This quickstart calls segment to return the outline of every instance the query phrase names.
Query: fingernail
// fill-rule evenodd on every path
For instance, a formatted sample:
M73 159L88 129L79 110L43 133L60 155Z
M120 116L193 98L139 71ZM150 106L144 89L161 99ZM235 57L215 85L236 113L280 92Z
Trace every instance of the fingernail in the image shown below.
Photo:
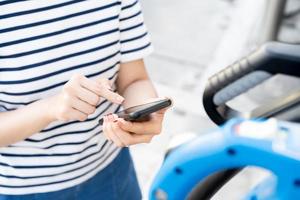
M125 99L121 96L117 96L116 99L118 103L122 103L124 100Z
M113 116L114 122L116 122L118 118L119 117L115 114L111 115Z
M108 117L110 122L112 122L114 119L113 115L111 113Z

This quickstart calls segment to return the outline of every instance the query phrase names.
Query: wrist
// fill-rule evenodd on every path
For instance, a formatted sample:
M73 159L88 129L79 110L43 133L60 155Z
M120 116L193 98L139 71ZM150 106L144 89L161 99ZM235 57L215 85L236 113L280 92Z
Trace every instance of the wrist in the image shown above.
M57 120L55 115L54 108L54 104L53 106L54 102L55 96L51 97L48 98L44 99L43 99L39 101L40 106L39 107L40 113L42 110L42 116L45 120L46 121L49 123L53 122Z

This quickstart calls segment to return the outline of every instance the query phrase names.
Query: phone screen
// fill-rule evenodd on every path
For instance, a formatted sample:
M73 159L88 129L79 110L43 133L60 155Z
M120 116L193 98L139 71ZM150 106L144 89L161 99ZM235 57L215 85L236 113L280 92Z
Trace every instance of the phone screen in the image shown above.
M171 101L170 99L162 99L164 100L160 100L144 104L128 108L122 111L117 112L118 117L123 118L130 121L132 120L137 121L145 121L149 119L149 114L152 114L150 113L155 112L163 108L170 106L172 102ZM99 124L103 125L103 118L99 120Z
M132 107L129 108L122 111L118 112L118 114L127 114L136 112L141 110L145 110L146 109L154 106L155 105L156 105L161 102L163 102L166 100L158 100L160 101L156 101L145 104Z

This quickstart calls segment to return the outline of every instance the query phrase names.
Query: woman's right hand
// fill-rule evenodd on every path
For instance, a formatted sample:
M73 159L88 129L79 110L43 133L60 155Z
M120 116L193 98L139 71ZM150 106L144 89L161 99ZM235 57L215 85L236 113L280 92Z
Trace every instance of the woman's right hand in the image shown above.
M111 85L109 79L100 78L93 80L89 79L82 75L76 74L71 77L71 78L63 87L61 93L52 97L48 99L49 105L48 109L49 111L49 116L53 121L57 120L66 121L74 120L85 121L89 115L95 112L96 107L99 103L101 98L104 98L114 103L120 104L123 102L124 98L118 94L111 91Z

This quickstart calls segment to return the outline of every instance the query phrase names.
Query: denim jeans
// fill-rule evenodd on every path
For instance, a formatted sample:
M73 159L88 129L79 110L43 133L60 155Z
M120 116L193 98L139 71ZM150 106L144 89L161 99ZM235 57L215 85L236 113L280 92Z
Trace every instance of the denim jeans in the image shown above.
M46 193L41 193L25 195L0 195L0 200L139 200L142 198L139 186L137 180L133 164L128 148L123 148L119 154L112 163L111 163L92 178L76 186L58 191Z

